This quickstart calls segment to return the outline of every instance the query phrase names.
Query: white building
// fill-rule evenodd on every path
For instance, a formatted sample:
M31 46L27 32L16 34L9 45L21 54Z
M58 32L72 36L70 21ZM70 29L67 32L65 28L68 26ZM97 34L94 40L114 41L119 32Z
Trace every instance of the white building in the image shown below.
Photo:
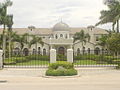
M42 37L42 39L44 42L44 46L43 46L38 43L37 48L38 53L40 54L49 55L50 51L51 48L56 49L57 54L62 54L66 55L67 49L73 49L74 53L75 54L80 53L81 49L82 50L88 51L88 54L90 50L98 50L102 49L102 47L98 45L97 46L98 38L102 37L101 36L101 35L108 34L108 32L106 30L94 27L95 26L90 26L86 28L73 28L69 27L66 23L60 22L56 24L52 27L54 28L38 28L34 29L22 28L15 28L12 30L16 32L20 35L21 35L25 33L33 34L38 36ZM83 48L82 46L82 43L78 41L74 42L73 41L73 37L76 32L81 32L79 31L84 30L85 33L89 33L90 37L90 41L85 44ZM33 46L29 49L26 44L24 48L25 53L26 52L31 51L36 51L36 47L35 45L31 45ZM15 43L14 48L16 49L20 49L19 44L20 43ZM85 53L87 53L86 51ZM96 53L98 53L97 51Z

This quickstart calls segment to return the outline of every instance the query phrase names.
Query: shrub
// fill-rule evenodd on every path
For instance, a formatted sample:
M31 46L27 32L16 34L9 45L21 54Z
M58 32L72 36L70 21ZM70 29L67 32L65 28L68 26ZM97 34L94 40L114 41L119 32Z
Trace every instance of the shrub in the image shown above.
M56 62L58 63L53 63L49 65L49 69L56 69L60 66L61 66L66 69L70 69L73 68L73 64L68 62L60 61Z
M49 56L36 55L30 55L25 57L27 58L25 59L32 60L40 60L49 61Z
M69 69L59 70L49 69L46 71L46 75L49 76L70 76L77 75L77 70L73 69Z
M50 64L48 70L46 71L46 75L49 76L68 76L77 75L77 70L75 70L73 64L68 62L60 61L59 62Z

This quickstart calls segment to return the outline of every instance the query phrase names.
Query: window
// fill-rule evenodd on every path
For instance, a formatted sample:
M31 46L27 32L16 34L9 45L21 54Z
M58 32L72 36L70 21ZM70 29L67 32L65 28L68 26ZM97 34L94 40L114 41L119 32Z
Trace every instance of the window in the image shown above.
M85 47L83 47L83 54L85 54Z
M34 48L32 53L35 54L36 54L36 48L35 50Z
M67 33L65 38L67 39L68 38Z
M43 49L43 55L46 55L46 49Z
M60 34L60 37L63 38L63 34Z
M90 54L90 48L88 48L88 54Z
M57 40L58 37L56 33L55 37Z
M96 41L99 41L99 37L97 35L96 37Z
M41 54L41 49L42 48L38 47L38 54Z
M77 51L77 55L80 55L80 49L78 47Z

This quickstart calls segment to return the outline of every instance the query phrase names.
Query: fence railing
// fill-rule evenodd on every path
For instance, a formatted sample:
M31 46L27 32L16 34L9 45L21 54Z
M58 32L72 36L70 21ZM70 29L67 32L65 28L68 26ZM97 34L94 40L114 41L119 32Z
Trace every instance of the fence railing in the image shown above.
M120 55L118 55L115 53L105 50L101 50L97 51L93 50L89 51L88 50L84 51L74 52L74 64L78 66L82 65L83 66L96 66L94 65L99 66L107 66L105 65L111 66L118 65L120 62Z
M50 60L48 59L50 59L49 56L50 55L43 55L38 53L40 52L35 52L31 51L27 52L22 51L16 52L17 51L13 51L9 53L8 51L6 54L6 58L4 60L4 66L7 67L45 67L49 65Z

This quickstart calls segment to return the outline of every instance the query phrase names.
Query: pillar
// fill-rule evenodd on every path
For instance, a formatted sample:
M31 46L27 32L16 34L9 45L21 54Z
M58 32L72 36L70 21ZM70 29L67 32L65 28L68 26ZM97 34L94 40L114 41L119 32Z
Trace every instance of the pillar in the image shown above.
M3 50L0 50L0 69L4 68L3 67Z
M55 49L51 49L50 52L50 63L56 63L56 50Z
M73 63L73 49L67 49L67 61Z

